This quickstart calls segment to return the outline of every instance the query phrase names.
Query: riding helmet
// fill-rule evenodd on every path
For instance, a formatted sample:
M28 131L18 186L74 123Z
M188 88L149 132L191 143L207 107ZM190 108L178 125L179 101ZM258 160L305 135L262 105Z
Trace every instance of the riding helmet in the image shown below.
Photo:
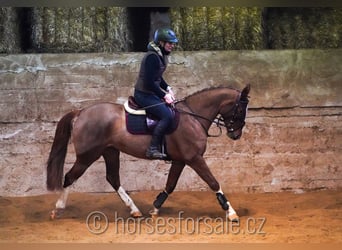
M155 43L159 43L161 41L173 43L178 43L178 40L175 34L171 29L167 28L160 28L155 31L154 37L154 41Z

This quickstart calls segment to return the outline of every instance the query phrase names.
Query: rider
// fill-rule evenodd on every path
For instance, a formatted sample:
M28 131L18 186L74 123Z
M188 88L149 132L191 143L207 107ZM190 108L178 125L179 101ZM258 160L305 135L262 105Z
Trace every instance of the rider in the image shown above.
M163 78L162 76L167 66L167 55L170 54L178 40L174 32L168 28L163 28L155 30L154 39L147 45L147 52L142 60L139 75L135 87L134 96L137 103L142 107L147 107L146 111L157 117L159 121L153 132L150 145L146 152L146 156L149 158L158 159L162 159L167 156L160 151L159 147L165 134L167 129L172 122L173 118L172 114L167 105L173 103L175 99L174 94L170 87Z

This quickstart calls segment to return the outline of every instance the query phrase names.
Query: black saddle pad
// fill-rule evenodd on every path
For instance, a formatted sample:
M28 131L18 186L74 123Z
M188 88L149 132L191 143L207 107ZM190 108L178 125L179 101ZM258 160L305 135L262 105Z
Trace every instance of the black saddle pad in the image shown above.
M144 115L134 115L127 112L126 113L126 126L129 133L134 134L141 135L152 134L155 127L158 121L152 117ZM173 110L174 114L174 119L172 124L169 129L168 127L167 134L169 134L173 132L177 129L179 121L179 112L175 110Z
M147 126L146 117L145 115L133 115L126 112L126 126L129 133L134 134L150 134L153 132L149 130Z

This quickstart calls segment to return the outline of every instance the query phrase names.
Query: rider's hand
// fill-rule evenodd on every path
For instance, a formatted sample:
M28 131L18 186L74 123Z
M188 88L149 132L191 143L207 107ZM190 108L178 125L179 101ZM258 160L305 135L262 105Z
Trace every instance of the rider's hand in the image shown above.
M167 88L168 93L172 95L173 99L175 99L175 97L174 92L173 92L171 87L169 85Z
M168 104L172 104L174 101L175 100L173 96L169 93L167 93L164 97L165 102Z
M173 93L172 89L169 85L166 90L172 97L174 101L175 99L176 101L175 94L176 93Z

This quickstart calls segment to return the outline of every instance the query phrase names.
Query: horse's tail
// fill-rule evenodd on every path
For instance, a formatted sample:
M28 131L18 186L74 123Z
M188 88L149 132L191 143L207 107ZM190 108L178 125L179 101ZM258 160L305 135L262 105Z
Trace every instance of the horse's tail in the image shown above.
M80 111L76 110L68 113L64 115L58 123L56 128L54 140L52 146L47 163L47 189L52 191L55 190L62 190L63 172L63 168L66 156L68 144L69 140L71 136L72 126L72 122L74 118Z

